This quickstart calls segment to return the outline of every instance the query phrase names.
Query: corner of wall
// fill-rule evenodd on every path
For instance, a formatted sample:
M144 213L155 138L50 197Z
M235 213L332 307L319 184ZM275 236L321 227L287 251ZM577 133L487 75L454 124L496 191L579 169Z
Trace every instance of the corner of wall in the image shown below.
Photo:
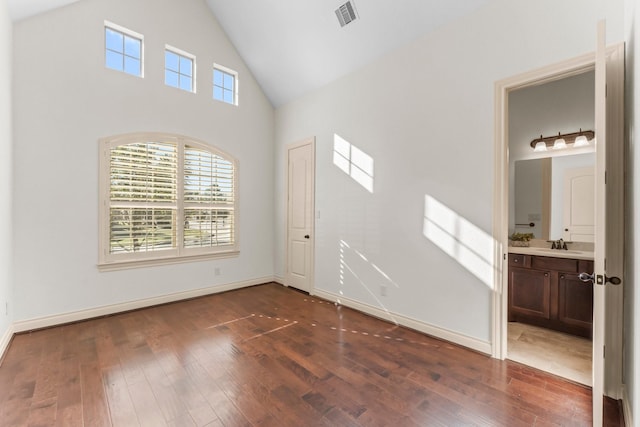
M12 222L13 200L13 119L12 109L13 105L12 91L13 43L13 25L9 13L7 0L0 0L0 93L5 94L0 99L0 150L4 153L0 157L0 207L0 233L3 237L0 241L0 358L2 357L13 335L12 319L13 305L13 231Z
M0 367L4 361L4 357L8 349L14 334L14 330L13 325L9 325L4 334L0 338Z
M622 398L622 404L624 423L625 426L634 426L633 421L633 417L632 413L631 404L628 393L627 385L623 383Z

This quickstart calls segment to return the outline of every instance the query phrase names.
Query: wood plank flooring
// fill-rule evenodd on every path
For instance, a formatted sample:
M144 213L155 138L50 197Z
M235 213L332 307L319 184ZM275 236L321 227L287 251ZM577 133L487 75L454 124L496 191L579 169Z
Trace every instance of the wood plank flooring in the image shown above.
M500 361L275 284L259 286L72 324L15 336L0 368L0 425L5 426L341 426L591 426L591 389L510 361ZM618 403L609 400L605 406L606 426L621 424Z

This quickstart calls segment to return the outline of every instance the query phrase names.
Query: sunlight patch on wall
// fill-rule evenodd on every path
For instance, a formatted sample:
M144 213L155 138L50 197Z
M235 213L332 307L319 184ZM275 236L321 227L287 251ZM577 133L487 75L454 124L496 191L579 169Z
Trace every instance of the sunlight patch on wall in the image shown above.
M495 271L493 263L494 243L492 236L458 214L428 194L425 198L425 214L423 232L424 236L432 242L490 288L493 289Z
M386 290L389 284L396 289L400 286L395 282L375 264L369 261L366 256L356 249L350 247L348 243L340 239L340 255L339 278L340 288L339 295L344 296L344 288L354 281L363 288L376 302L376 305L385 311L392 322L398 324L395 318L386 307L380 298L386 295ZM385 295L379 295L377 292L383 289L385 290Z
M335 165L371 193L373 193L374 173L374 162L373 158L338 135L334 133L334 146L333 161Z

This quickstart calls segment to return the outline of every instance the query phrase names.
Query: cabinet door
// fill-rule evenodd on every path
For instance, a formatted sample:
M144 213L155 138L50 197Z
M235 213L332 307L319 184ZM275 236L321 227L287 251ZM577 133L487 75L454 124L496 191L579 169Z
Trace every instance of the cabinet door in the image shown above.
M558 316L560 321L567 324L584 328L590 332L592 327L593 305L593 284L580 281L577 274L563 273L559 273L558 284L559 295L558 300L559 305L558 310Z
M511 268L509 272L509 307L512 315L521 315L538 318L550 319L550 298L551 276L548 271L533 270L516 268Z

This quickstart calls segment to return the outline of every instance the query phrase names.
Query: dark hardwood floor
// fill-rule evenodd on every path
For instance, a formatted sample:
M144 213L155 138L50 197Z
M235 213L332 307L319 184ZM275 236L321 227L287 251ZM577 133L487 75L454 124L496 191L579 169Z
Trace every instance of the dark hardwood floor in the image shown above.
M591 426L591 394L590 389L509 361L500 361L274 284L269 284L33 332L15 336L0 369L0 426L193 426L511 426ZM606 425L620 425L620 413L616 402L606 402Z

